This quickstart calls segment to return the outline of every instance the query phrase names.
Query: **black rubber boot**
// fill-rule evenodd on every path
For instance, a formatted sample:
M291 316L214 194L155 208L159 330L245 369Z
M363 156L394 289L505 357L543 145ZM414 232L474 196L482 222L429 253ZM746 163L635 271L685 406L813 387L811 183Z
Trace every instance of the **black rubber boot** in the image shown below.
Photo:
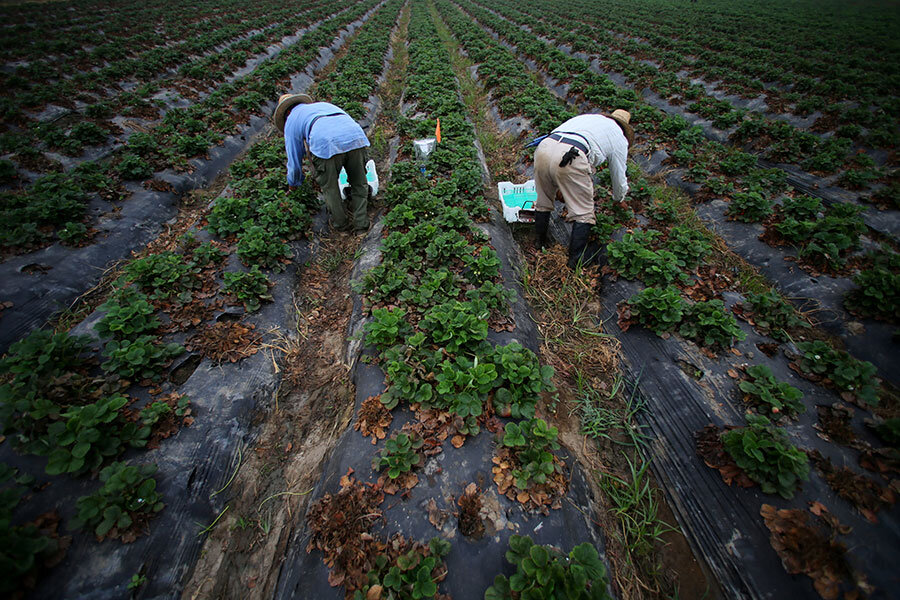
M574 271L579 264L583 269L595 263L599 252L599 245L590 239L593 226L587 223L575 223L574 222L569 247L568 267Z
M536 245L538 250L542 250L548 246L548 233L550 216L551 212L547 211L545 212L536 212L534 221L536 237Z

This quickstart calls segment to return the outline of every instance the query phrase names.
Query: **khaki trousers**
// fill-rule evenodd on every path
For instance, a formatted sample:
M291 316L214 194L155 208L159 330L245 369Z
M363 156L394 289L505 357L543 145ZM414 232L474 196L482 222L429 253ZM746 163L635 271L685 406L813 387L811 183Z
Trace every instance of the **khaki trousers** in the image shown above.
M578 149L578 155L565 167L559 167L560 162L565 154L574 147L569 144L546 137L537 147L534 160L535 164L534 172L537 196L535 211L546 212L553 210L557 190L560 191L568 211L567 221L572 222L594 224L595 218L593 197L594 193L592 176L593 168L584 152Z
M326 206L331 216L332 224L336 229L345 229L350 227L339 188L339 175L342 167L346 169L350 190L352 205L352 213L353 227L357 229L367 229L369 225L367 210L368 187L365 167L367 156L365 147L336 155L328 159L323 159L310 154L315 170L317 182L322 190Z

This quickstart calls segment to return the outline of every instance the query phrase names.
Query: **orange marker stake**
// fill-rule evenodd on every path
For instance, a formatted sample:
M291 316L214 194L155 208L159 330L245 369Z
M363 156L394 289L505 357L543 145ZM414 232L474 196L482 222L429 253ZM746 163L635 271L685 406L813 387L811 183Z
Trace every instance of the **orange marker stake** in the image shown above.
M439 143L441 142L441 133L440 124L440 120L438 117L435 133L436 142Z

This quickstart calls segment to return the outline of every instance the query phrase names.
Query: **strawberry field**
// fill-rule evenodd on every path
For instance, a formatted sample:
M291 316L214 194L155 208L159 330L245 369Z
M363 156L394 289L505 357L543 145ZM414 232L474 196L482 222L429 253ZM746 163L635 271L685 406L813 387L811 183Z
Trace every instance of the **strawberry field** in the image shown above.
M4 3L0 107L0 281L0 592L11 598L778 598L892 598L900 588L893 562L900 548L900 419L897 372L900 278L897 160L900 15L891 3L697 1L410 0L165 3L123 1ZM606 165L595 172L595 236L602 247L602 268L567 269L568 224L560 201L551 218L552 247L537 250L531 225L505 223L496 183L531 179L534 153L526 144L578 113L630 110L636 138L629 156L627 197L614 203ZM283 139L270 120L279 94L304 93L340 106L364 127L381 184L369 203L370 231L351 234L332 230L314 176L289 189ZM413 144L440 129L440 141L424 159Z

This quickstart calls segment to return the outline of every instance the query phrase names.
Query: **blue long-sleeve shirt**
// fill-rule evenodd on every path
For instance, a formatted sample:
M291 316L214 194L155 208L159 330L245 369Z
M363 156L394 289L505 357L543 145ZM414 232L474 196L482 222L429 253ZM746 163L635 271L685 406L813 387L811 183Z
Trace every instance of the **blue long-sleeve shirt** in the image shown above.
M348 114L338 107L326 102L317 102L308 104L298 104L292 108L285 122L284 136L287 159L287 181L290 186L300 185L303 181L302 163L306 148L315 156L324 159L332 158L334 155L369 146L369 142L361 127Z

